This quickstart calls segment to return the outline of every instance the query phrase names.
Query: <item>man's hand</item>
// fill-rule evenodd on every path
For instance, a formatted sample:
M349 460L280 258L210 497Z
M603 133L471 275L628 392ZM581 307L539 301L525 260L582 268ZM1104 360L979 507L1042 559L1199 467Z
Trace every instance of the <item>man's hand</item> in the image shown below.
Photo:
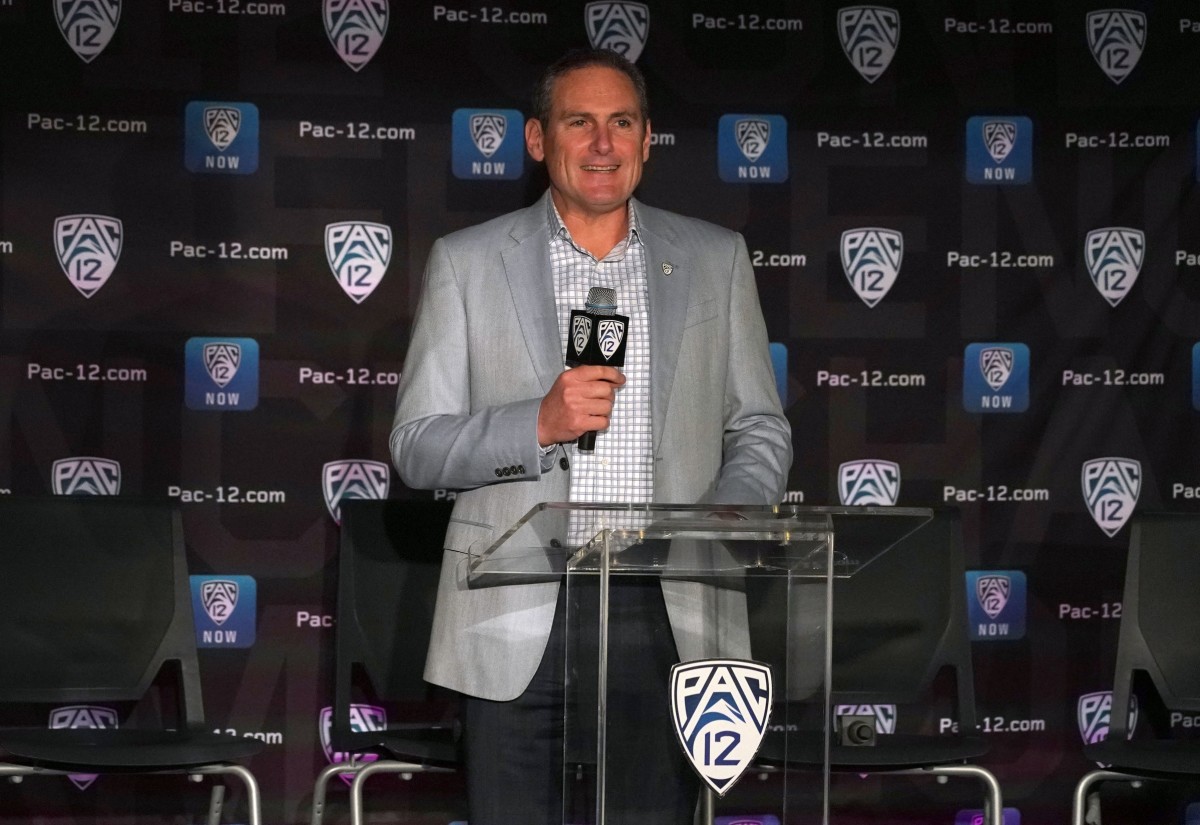
M607 429L617 390L626 380L623 374L614 367L585 365L568 369L560 374L549 392L542 401L538 415L537 434L539 444L544 447L557 443L572 441L584 433Z

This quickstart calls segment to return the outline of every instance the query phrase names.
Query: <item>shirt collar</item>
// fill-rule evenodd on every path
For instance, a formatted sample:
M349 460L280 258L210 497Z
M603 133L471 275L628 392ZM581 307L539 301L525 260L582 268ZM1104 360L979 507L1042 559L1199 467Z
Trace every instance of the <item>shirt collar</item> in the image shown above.
M548 219L551 242L560 237L582 252L583 251L573 240L554 203L553 198L548 196L546 200L548 207ZM634 244L640 244L640 228L637 216L636 201L631 197L627 203L628 230L626 238L614 248L614 251L623 250Z

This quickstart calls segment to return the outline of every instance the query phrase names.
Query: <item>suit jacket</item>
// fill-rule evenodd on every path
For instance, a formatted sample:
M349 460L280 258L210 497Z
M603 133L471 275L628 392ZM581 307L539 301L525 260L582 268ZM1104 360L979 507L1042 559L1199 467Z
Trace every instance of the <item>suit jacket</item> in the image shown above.
M402 376L390 444L393 461L405 485L418 489L459 488L448 531L425 679L487 700L509 700L523 693L543 655L555 609L558 583L523 584L467 589L465 551L482 552L537 503L568 499L570 469L560 448L549 471L542 471L535 429L541 401L564 367L550 262L547 194L532 206L441 238L433 244ZM639 235L645 246L649 298L655 502L673 503L769 504L781 500L791 460L791 430L782 413L769 359L765 327L744 239L735 232L637 203ZM677 647L683 660L706 657L743 643L745 605L738 593L689 583L662 583Z

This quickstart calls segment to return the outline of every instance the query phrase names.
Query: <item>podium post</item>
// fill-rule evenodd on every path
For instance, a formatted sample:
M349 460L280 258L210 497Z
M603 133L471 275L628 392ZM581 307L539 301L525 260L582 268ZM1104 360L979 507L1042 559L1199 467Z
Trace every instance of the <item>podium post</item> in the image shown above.
M563 825L606 825L609 809L633 810L656 789L623 781L640 770L634 753L613 753L609 734L629 722L608 711L609 689L623 662L609 660L609 612L614 585L625 577L650 577L661 587L681 663L671 671L646 676L668 685L670 725L709 796L700 810L711 819L715 810L779 825L828 820L831 631L833 579L852 575L933 517L928 509L841 507L546 503L534 508L488 549L467 558L469 587L559 581L565 589ZM817 754L820 772L772 771L755 766L753 756L766 737L774 737L773 753ZM748 610L760 601L771 606L768 612Z

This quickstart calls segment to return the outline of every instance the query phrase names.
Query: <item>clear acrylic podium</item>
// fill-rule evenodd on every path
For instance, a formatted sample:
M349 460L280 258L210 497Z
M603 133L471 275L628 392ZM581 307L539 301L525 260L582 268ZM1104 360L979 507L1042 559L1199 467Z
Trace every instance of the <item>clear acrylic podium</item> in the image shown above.
M567 627L564 678L564 825L604 825L611 804L610 777L640 770L636 761L609 755L608 738L623 719L609 717L607 697L610 677L622 664L608 659L608 609L614 576L650 576L660 581L682 660L751 659L770 666L775 689L766 736L775 737L773 753L817 754L824 771L766 771L751 765L721 799L722 809L748 816L771 815L782 824L828 822L828 752L831 729L829 679L833 579L854 574L933 517L929 509L898 508L771 506L715 507L699 505L545 503L534 508L490 547L468 554L470 588L556 581L564 582ZM716 800L707 785L701 799L701 822L712 822ZM721 771L721 748L704 751L713 771ZM650 676L667 682L671 673Z

